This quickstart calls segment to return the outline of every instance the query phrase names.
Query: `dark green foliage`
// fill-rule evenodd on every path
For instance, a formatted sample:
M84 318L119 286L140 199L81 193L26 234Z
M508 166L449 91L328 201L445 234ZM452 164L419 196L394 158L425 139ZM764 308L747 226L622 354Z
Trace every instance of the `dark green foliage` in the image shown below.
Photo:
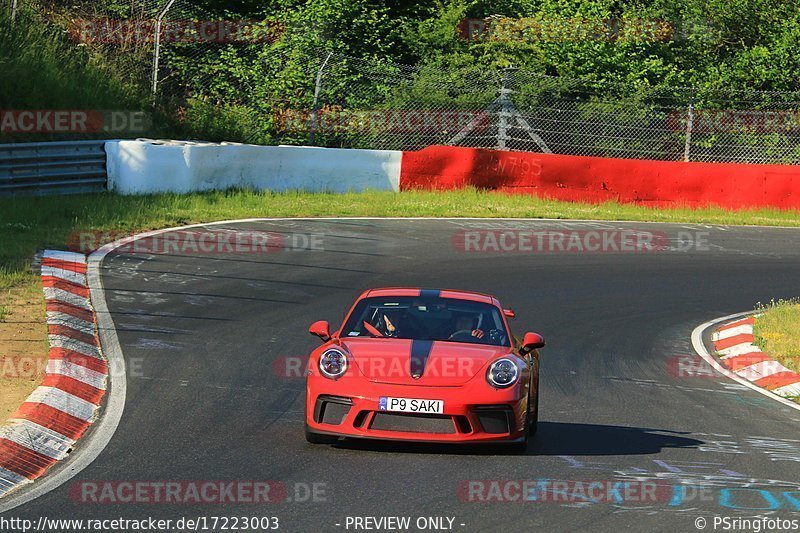
M641 98L654 88L662 95L677 87L693 86L700 94L716 94L704 104L723 108L726 100L740 99L746 90L799 91L800 3L782 0L436 0L285 0L228 2L220 0L179 1L180 17L268 20L272 38L267 42L205 46L172 43L163 49L164 78L159 97L161 133L252 142L305 142L305 135L275 132L275 111L312 108L316 72L328 52L337 54L327 68L320 105L359 109L422 107L476 108L491 100L499 79L495 72L507 67L582 80L607 96ZM99 13L111 17L135 16L135 12L154 11L165 2L120 0L62 1L35 4L40 14L23 19L12 33L0 18L0 56L5 78L0 88L0 107L59 107L147 106L147 79L115 75L115 59L81 48L47 25L48 13ZM456 28L464 18L501 18L513 36L468 41L458 36ZM520 86L523 105L538 101L538 88ZM332 145L352 145L351 140L340 138L321 139ZM146 72L150 58L146 52L137 63ZM481 91L458 91L473 83L483 84ZM589 27L601 31L592 38L584 37ZM657 25L658 32L640 23L644 20ZM403 70L400 64L419 66L415 71Z

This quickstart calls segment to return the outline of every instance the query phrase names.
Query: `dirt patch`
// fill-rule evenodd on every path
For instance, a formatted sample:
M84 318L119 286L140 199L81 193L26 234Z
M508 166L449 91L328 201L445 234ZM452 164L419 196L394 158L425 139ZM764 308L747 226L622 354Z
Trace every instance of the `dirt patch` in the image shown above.
M44 376L48 357L48 348L46 316L41 280L10 288L0 294L5 312L0 319L0 425L22 404L27 397L41 382Z

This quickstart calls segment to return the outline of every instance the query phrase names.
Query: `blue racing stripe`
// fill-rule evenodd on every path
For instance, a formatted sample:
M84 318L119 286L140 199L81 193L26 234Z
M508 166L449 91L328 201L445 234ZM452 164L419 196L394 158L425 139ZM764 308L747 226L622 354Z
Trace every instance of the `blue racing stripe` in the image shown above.
M422 289L420 291L420 297L423 298L439 298L442 291L438 290Z
M413 340L411 347L410 372L412 377L418 378L422 376L425 370L433 345L434 341L428 340ZM420 289L420 298L427 299L435 299L439 298L441 294L441 290Z
M411 346L410 372L412 377L418 378L422 376L425 370L434 342L430 340L413 340Z

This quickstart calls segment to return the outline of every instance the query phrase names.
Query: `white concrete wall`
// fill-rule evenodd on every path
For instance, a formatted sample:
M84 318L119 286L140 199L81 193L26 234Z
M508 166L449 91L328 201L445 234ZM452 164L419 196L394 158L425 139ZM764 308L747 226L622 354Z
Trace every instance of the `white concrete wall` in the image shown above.
M220 144L195 142L135 140L137 141L109 141L106 145L109 189L121 194L144 194L160 192L186 192L227 189L233 187L278 191L292 190L344 192L370 189L398 191L402 151L385 151L282 146L262 146L224 143Z

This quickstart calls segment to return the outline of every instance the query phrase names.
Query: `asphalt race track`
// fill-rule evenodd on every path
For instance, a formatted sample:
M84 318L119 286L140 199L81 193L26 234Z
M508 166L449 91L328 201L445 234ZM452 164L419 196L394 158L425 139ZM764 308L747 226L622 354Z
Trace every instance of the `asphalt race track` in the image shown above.
M716 374L684 375L677 362L696 357L689 337L695 326L717 317L751 309L756 302L800 295L800 231L787 229L545 221L409 220L322 220L227 223L209 228L216 232L280 232L288 248L268 253L111 253L102 264L106 297L128 367L127 400L121 424L110 443L96 461L63 486L6 514L26 518L165 518L227 516L278 516L283 531L347 531L347 517L411 516L412 532L418 517L451 517L454 531L621 530L696 531L695 520L701 516L800 518L800 413ZM285 373L286 359L304 355L319 342L306 333L311 322L324 318L337 327L354 298L367 287L400 285L469 289L493 294L518 313L513 332L540 331L549 342L542 355L540 430L524 455L509 455L501 449L349 442L333 447L308 445L303 438L304 380ZM82 481L271 480L284 486L288 499L270 504L89 504L76 502ZM463 229L613 231L625 228L663 232L670 237L670 249L650 252L480 253L462 251L453 243ZM574 498L529 501L475 502L463 489L468 481L494 481L508 488L510 480L561 480L571 488L579 481L658 481L659 501L609 497L595 503ZM680 489L679 485L705 487L704 491Z

